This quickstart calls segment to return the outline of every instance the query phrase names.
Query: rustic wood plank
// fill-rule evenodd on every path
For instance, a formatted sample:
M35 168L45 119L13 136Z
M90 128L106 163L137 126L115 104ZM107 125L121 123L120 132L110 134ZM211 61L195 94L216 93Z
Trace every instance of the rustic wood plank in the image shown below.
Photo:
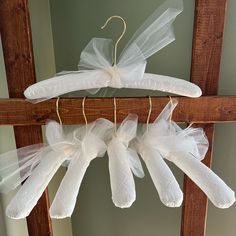
M27 0L2 0L0 3L0 25L2 44L6 70L9 94L10 97L18 98L22 98L25 88L36 82L33 55L28 5ZM46 190L35 208L27 219L27 221L29 236L45 236L52 235L51 221L48 215L48 194ZM32 144L42 142L42 132L40 126L28 126L21 127L14 127L15 138L17 148Z
M192 122L197 123L228 122L236 120L236 96L211 96L195 99L180 97L178 98L179 104L174 111L173 118L176 122ZM22 99L0 99L0 125L40 125L45 124L46 120L49 119L57 120L56 109L56 99L36 104L32 104ZM149 105L148 98L117 98L117 118L119 123L130 113L136 113L139 117L139 122L146 122ZM63 124L75 124L84 123L84 119L82 113L82 98L61 98L59 102L59 109ZM113 98L87 98L85 102L85 108L87 117L89 122L101 117L113 120ZM168 102L170 98L164 97L152 97L153 111L151 117L151 122L156 118L163 108Z
M191 81L199 85L203 91L203 95L215 95L217 94L219 78L221 55L223 41L224 27L227 0L196 0L193 45L192 58ZM208 202L205 195L190 179L185 176L184 185L185 194L182 214L181 233L182 236L204 236L206 231L207 209ZM212 146L214 134L214 124L199 126L205 128L210 144L209 150L203 162L211 168L212 156L213 151Z

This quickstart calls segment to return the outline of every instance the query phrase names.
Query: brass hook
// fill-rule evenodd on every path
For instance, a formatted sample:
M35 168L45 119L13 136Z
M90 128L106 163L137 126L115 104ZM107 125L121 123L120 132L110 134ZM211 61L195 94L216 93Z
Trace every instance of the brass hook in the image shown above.
M124 19L120 16L115 15L110 17L109 17L105 23L101 28L102 29L104 29L110 21L111 20L115 18L117 18L121 20L122 20L123 24L123 31L119 38L118 39L115 44L114 51L114 65L118 64L117 63L117 48L118 44L124 35L126 31L127 25Z
M58 97L56 101L56 111L60 125L62 125L62 121L59 113L59 103L60 97Z
M146 124L146 131L148 132L150 118L152 111L152 100L150 96L149 97L149 110L147 119Z
M174 112L171 112L169 119L170 124L171 124L172 118L172 113ZM173 102L171 96L169 96L169 100L170 100L172 106Z
M85 103L86 97L84 97L82 103L82 111L86 126L86 133L87 131L87 127L88 123L87 118L85 112Z
M194 124L194 122L192 122L187 126L186 130L187 129L191 128Z
M114 125L115 133L116 135L117 127L117 110L116 99L114 96L113 100L114 108Z

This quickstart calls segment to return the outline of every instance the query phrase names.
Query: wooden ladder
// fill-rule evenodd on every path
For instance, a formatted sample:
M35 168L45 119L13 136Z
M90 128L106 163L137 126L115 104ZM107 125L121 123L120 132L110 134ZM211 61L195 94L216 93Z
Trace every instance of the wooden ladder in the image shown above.
M46 119L57 119L55 108L55 99L33 105L24 100L23 91L30 85L36 82L35 69L33 55L31 31L28 4L28 0L0 0L0 27L6 71L10 99L0 99L0 125L13 125L14 129L17 148L42 142L41 124L45 124ZM212 146L214 134L214 123L230 121L236 121L236 96L217 96L224 29L226 6L226 0L196 0L191 75L191 81L200 86L203 92L203 96L197 99L178 97L179 104L173 115L173 119L177 122L197 123L197 127L204 127L210 143L210 147L204 162L207 166L211 167L212 157ZM205 236L207 208L208 202L206 197L203 193L189 178L184 177L184 200L182 213L181 236ZM51 222L48 212L49 203L47 189L27 220L29 236L40 236L53 235ZM148 98L117 98L117 122L121 121L128 113L133 112L138 114L140 122L145 122L148 105ZM86 103L86 112L89 122L101 117L113 120L113 100L109 98L87 98ZM60 114L64 124L84 123L81 110L81 98L61 98L60 103ZM169 100L165 97L154 97L153 102L152 122Z

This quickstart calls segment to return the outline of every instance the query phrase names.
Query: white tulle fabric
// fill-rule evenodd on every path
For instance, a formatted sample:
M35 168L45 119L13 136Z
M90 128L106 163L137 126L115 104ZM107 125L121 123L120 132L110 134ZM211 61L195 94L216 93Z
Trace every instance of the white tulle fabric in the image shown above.
M107 150L108 155L109 159L109 166L110 180L112 195L112 199L115 206L122 208L126 208L130 207L136 198L135 184L133 174L140 178L144 178L144 173L141 164L140 160L136 152L129 148L129 142L136 137L137 123L138 119L137 115L133 114L129 114L125 120L121 124L117 131L113 135L111 140L108 145Z
M43 144L36 144L29 146L10 151L6 153L0 155L0 192L5 193L6 193L14 189L18 186L29 176L40 161L42 155L46 154L51 148L44 148L47 146Z
M38 102L70 92L80 90L92 90L95 92L100 88L104 87L146 89L163 91L190 97L197 97L201 96L201 90L198 86L187 81L167 76L145 73L146 64L149 57L160 50L164 47L176 39L175 38L172 27L172 24L177 16L182 12L183 8L182 0L167 0L149 17L133 36L121 54L117 64L113 66L113 60L112 58L114 45L111 39L97 38L93 38L84 49L81 54L78 71L74 71L61 73L55 77L39 82L27 88L24 93L25 97L33 102Z
M114 128L113 123L104 119L100 119L93 123L89 129L82 127L83 130L77 130L74 134L74 138L76 142L80 143L80 147L75 154L68 165L68 169L61 183L57 192L50 208L50 214L51 218L63 218L70 217L72 214L75 206L81 183L83 179L85 173L90 163L94 158L104 156L107 149L106 142L107 138L109 138Z
M174 122L170 120L170 116L177 104L177 100L170 101L155 121L154 123L149 125L149 129L145 132L137 137L135 144L136 149L143 159L150 173L151 177L158 192L161 200L166 205L172 207L180 206L183 198L182 193L176 180L168 167L164 161L166 159L172 162L177 166L198 185L216 207L223 208L229 208L235 201L235 194L215 173L201 162L205 155L208 149L208 142L203 130L200 128L190 128L182 129Z
M71 164L74 163L78 168L82 168L80 173L77 168L80 177L74 175L67 193L72 192L75 194L67 195L67 208L58 207L58 200L63 189L63 184L68 175L64 178L54 202L52 211L53 215L59 211L58 215L68 213L68 208L73 211L74 197L77 196L79 187L86 169L90 161L97 156L103 156L106 151L106 145L102 138L106 137L113 129L113 123L104 119L97 119L94 123L90 124L87 128L83 127L75 130L66 135L64 134L61 126L55 121L51 121L47 124L46 131L48 146L34 145L23 148L16 151L3 154L5 158L5 168L0 170L1 181L0 186L0 190L4 191L15 188L18 185L29 176L29 177L20 188L16 195L12 199L6 210L7 216L14 219L19 219L28 216L31 211L36 204L52 178L58 169L65 161L70 162L70 165L68 171L71 172ZM19 165L17 165L17 158L20 157ZM77 180L76 187L73 181L75 178ZM12 163L7 162L12 158ZM76 189L71 190L70 187ZM78 166L78 162L81 164Z

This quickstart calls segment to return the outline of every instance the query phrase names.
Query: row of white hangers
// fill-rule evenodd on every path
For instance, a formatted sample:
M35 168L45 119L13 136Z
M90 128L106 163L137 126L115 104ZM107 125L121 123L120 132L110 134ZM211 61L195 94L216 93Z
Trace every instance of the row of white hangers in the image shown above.
M68 167L50 208L50 217L55 218L61 218L70 217L74 209L82 180L91 161L97 157L102 157L107 151L109 162L109 169L112 194L112 200L117 207L124 208L130 207L136 198L135 186L133 174L140 178L145 177L139 155L146 165L161 200L163 204L169 207L179 207L183 200L183 193L165 160L171 161L193 180L204 192L216 207L223 208L229 208L235 201L235 196L233 191L211 170L201 162L208 150L208 142L202 129L189 127L183 129L171 120L172 113L177 104L176 99L170 101L153 123L149 125L149 120L152 110L152 102L149 96L150 106L146 124L137 134L138 116L130 113L117 129L116 120L116 101L114 97L114 122L101 118L88 124L85 112L85 97L82 103L82 110L86 124L66 134L62 127L62 123L59 112L59 98L56 103L59 124L55 121L49 121L46 126L46 135L48 144L38 144L0 155L0 164L5 163L0 170L1 179L0 186L0 191L8 191L15 188L28 177L8 206L6 212L9 217L16 219L24 218L30 213L61 164ZM21 160L18 166L17 157Z

